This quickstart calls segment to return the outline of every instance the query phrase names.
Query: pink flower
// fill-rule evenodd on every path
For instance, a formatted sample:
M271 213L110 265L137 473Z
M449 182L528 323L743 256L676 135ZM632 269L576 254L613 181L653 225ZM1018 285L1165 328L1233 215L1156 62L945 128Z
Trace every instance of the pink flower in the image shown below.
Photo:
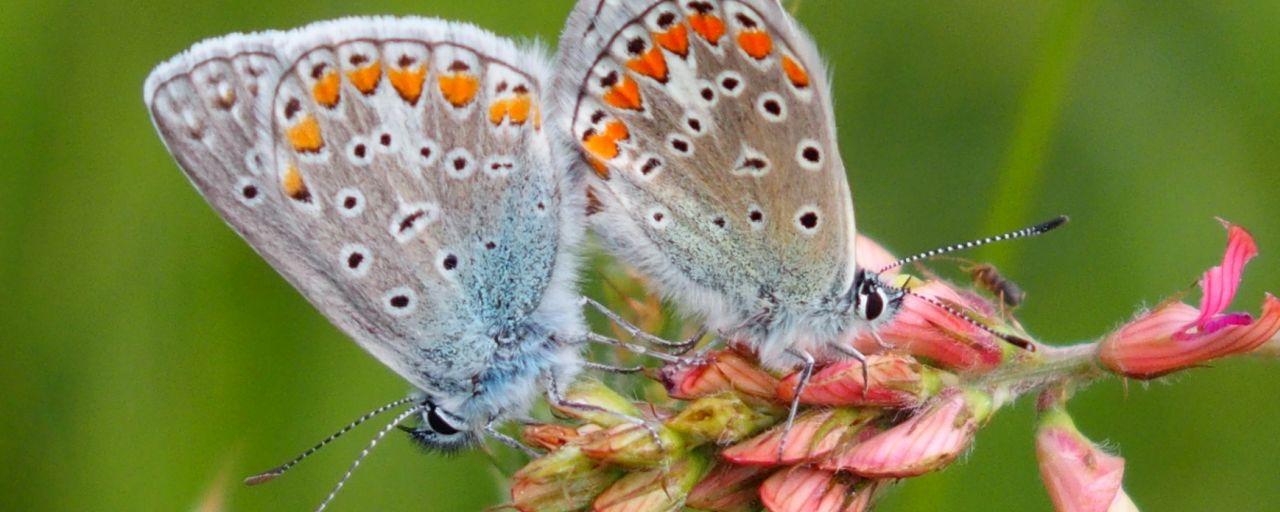
M872 420L879 415L878 411L859 411L851 409L812 409L798 416L790 431L786 432L786 444L780 460L778 451L786 425L779 425L760 435L725 449L721 454L724 459L736 464L749 465L790 465L825 457L839 446L842 442L855 436Z
M777 379L762 369L754 362L733 349L711 351L703 357L703 363L695 365L677 364L668 365L662 368L660 377L670 397L678 399L690 400L719 393L724 391L735 390L757 398L774 399L777 386Z
M1121 489L1125 462L1122 458L1107 453L1092 443L1079 432L1070 418L1062 409L1055 407L1046 412L1042 418L1036 437L1036 451L1042 478L1056 510L1060 512L1103 512L1125 504L1131 504Z
M867 374L871 385L864 390L862 363L855 360L840 361L817 370L811 377L801 395L800 402L807 405L834 406L874 406L904 408L916 406L937 391L940 384L937 372L922 365L910 356L887 353L871 355L867 359ZM789 403L794 397L800 373L796 372L782 380L778 385L777 394L782 401Z
M771 469L755 466L742 466L719 462L690 492L685 505L694 509L718 512L749 512L758 510L759 485L763 479L769 475Z
M1138 317L1103 340L1099 352L1099 360L1112 371L1132 378L1150 379L1226 356L1249 352L1264 344L1280 330L1280 301L1268 293L1264 298L1261 315L1256 321L1247 313L1222 313L1231 302L1238 288L1245 264L1257 254L1257 247L1251 235L1244 229L1223 221L1228 231L1228 243L1222 264L1208 270L1199 282L1203 295L1199 309L1177 301L1170 301Z
M846 470L868 478L901 478L915 476L940 469L954 461L968 446L978 428L986 421L993 409L991 397L979 392L954 389L946 391L924 411L889 429L863 442L850 444L819 464L820 468L831 470Z
M760 499L770 512L847 512L869 510L869 496L865 499L861 496L862 492L855 490L856 478L846 474L840 474L830 471L803 466L798 466L779 471L765 481L760 488Z
M904 353L929 360L940 366L964 372L985 372L997 366L1003 361L1004 342L966 320L920 298L909 295L904 298L902 307L888 324L879 330L878 334L891 347L893 352ZM980 319L990 307L977 301L972 294L962 294L941 281L934 280L912 288L913 292L939 301ZM865 353L882 351L879 343L870 332L858 337L854 343L857 348Z

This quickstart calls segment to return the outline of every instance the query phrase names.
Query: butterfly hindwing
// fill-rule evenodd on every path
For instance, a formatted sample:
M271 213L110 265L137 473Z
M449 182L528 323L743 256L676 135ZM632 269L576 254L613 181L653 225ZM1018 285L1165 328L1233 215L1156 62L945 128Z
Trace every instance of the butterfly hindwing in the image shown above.
M852 204L843 165L838 154L826 75L811 40L773 0L694 0L635 2L581 0L573 12L561 42L556 85L558 129L580 150L582 174L592 175L591 191L596 202L591 220L606 242L701 312L717 328L729 328L766 309L803 315L823 308L851 285L854 269Z
M561 191L565 173L551 163L549 144L541 128L541 93L547 69L545 56L468 25L425 19L360 18L318 23L293 31L216 40L206 46L264 63L258 84L231 83L236 108L221 110L222 86L202 78L216 65L188 53L161 67L149 82L148 102L159 131L196 187L239 233L331 320L377 358L419 388L452 403L485 392L493 374L518 368L520 382L554 363L551 356L529 354L543 349L511 341L579 330L577 317L563 311L572 293L572 258L565 252L575 235ZM523 392L491 398L497 402L525 400ZM525 337L530 328L552 331ZM192 138L194 127L204 127L201 138Z

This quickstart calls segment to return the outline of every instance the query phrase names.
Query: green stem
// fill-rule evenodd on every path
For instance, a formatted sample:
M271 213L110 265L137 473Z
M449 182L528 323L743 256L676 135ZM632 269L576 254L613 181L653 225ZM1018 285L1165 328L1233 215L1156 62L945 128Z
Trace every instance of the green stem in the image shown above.
M1006 403L1024 394L1041 390L1054 385L1091 383L1109 375L1097 362L1098 343L1093 342L1060 347L1038 345L1038 351L1035 357L1029 357L1012 364L997 369L974 379L973 384L993 390L999 402Z

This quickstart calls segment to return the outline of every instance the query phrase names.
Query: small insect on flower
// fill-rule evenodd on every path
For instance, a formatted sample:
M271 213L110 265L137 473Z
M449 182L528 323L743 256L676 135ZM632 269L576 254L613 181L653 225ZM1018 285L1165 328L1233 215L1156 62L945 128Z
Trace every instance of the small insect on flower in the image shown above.
M1011 309L1019 306L1024 302L1026 295L1023 289L1016 283L1008 279L1000 273L996 267L990 264L983 263L970 266L966 269L975 285L990 293L997 298L1007 307Z

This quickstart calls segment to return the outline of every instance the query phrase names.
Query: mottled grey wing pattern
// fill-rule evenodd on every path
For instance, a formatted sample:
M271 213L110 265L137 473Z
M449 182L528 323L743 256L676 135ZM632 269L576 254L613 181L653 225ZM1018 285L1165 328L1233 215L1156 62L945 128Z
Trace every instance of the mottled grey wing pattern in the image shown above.
M832 303L852 284L854 217L844 168L838 153L826 75L811 40L773 0L706 0L648 1L580 0L560 42L554 104L557 127L581 153L583 173L591 174L592 223L609 244L721 330L757 320L760 315L788 317L760 320L766 331L791 329L775 322L794 323L815 315L831 318ZM795 333L761 332L768 337Z
M194 184L228 223L332 321L387 366L423 390L452 397L481 393L472 382L503 353L499 346L525 325L578 330L571 301L572 263L564 249L574 235L560 189L565 173L552 165L547 139L541 129L540 99L547 68L542 52L525 49L471 26L426 19L379 18L327 21L294 31L222 38L198 46L157 69L147 83L147 101L160 134Z

